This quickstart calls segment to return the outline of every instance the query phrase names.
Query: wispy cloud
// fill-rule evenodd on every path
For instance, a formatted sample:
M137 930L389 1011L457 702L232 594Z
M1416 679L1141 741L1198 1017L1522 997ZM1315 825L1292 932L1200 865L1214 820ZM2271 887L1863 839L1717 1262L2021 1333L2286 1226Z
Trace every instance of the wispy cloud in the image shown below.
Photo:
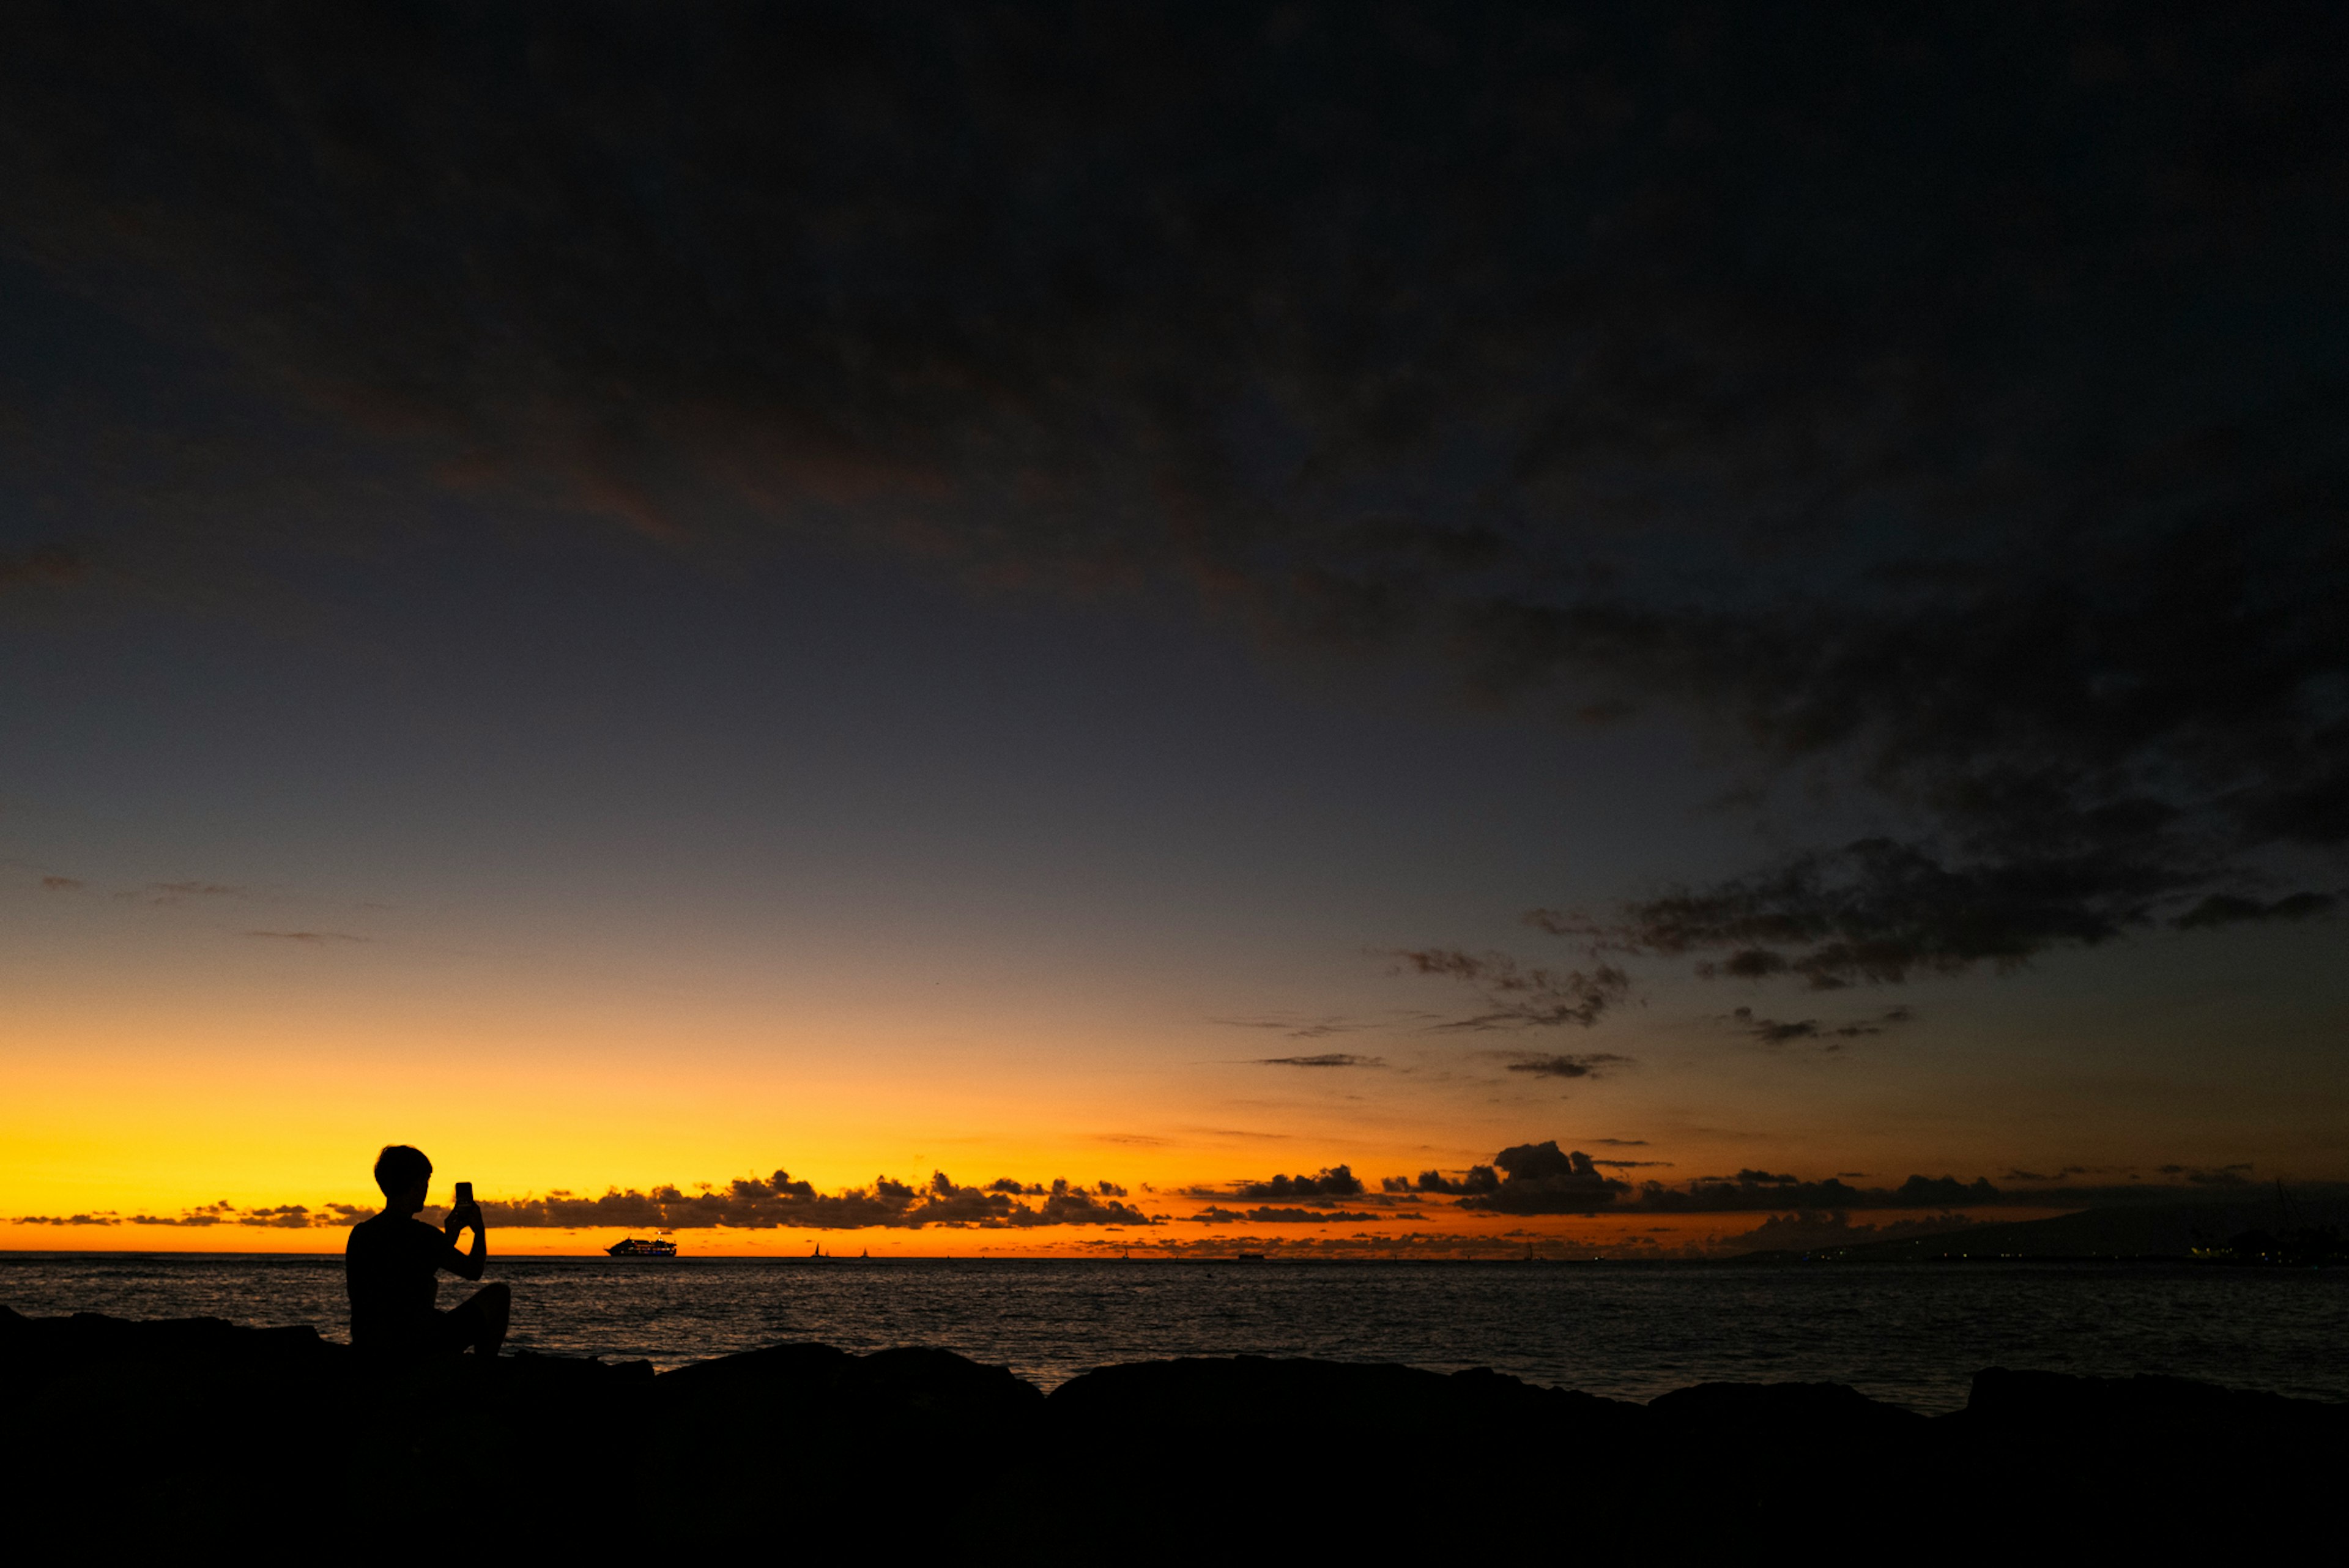
M1516 1054L1506 1060L1506 1071L1537 1077L1571 1079L1600 1076L1606 1070L1631 1064L1632 1058L1617 1054L1595 1053L1580 1054Z
M368 941L367 938L339 931L285 930L251 929L242 934L249 938L280 940L313 945L325 945L336 943L356 943Z
M1319 1054L1256 1059L1256 1064L1309 1068L1384 1068L1387 1064L1383 1058L1343 1053L1328 1053Z
M1588 973L1524 965L1510 955L1497 952L1473 954L1456 949L1389 950L1374 955L1392 961L1398 971L1446 979L1473 987L1484 994L1484 1006L1475 1012L1431 1025L1438 1033L1470 1033L1593 1025L1629 993L1630 975L1612 964L1599 963Z
M141 898L152 906L173 907L191 901L227 898L241 899L248 896L248 888L236 885L194 880L151 883L139 890L119 892L113 896L120 899Z
M1838 1051L1846 1040L1878 1035L1915 1019L1911 1008L1893 1007L1868 1018L1835 1024L1824 1023L1816 1019L1783 1021L1757 1015L1750 1007L1740 1006L1726 1017L1757 1043L1775 1047L1800 1042L1815 1042L1823 1051Z
M1361 1032L1377 1026L1370 1022L1343 1016L1304 1019L1283 1016L1258 1018L1216 1018L1209 1021L1223 1026L1278 1032L1297 1039L1318 1039L1338 1034Z

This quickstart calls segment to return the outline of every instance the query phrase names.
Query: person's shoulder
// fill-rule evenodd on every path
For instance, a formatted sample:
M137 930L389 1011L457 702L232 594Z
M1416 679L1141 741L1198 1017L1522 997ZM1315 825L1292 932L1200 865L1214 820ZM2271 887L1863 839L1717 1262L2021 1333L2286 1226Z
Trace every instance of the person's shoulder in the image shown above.
M438 1250L447 1242L441 1229L412 1217L382 1213L353 1225L346 1251L405 1255Z

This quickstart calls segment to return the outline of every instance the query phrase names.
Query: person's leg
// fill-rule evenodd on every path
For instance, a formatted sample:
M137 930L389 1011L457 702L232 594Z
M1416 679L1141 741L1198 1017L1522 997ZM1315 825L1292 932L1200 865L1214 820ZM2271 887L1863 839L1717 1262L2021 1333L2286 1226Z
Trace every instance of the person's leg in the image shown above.
M476 1355L494 1356L498 1354L508 1331L511 1309L511 1291L504 1282L493 1282L484 1287L456 1310L471 1320L472 1334L471 1344Z
M456 1307L434 1314L429 1342L433 1348L444 1354L460 1354L468 1348L481 1355L497 1355L506 1334L510 1314L511 1294L505 1283L493 1283L484 1287Z

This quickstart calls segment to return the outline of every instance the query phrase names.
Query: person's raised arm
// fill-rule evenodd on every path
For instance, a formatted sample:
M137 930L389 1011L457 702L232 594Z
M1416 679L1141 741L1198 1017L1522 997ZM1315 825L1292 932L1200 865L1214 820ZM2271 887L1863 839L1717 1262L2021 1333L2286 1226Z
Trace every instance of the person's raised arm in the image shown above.
M486 1262L486 1230L478 1204L463 1204L452 1209L444 1223L444 1232L450 1244L440 1266L469 1281L479 1281L484 1272ZM459 1252L455 1245L455 1239L460 1231L469 1226L474 1232L470 1252Z

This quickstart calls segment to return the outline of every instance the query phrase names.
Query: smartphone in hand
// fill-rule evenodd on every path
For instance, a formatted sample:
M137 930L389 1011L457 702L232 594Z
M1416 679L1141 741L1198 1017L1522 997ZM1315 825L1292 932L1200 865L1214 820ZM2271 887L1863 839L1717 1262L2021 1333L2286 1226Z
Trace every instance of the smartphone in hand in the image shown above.
M454 1184L454 1206L460 1208L474 1204L473 1187L470 1181L460 1181Z

